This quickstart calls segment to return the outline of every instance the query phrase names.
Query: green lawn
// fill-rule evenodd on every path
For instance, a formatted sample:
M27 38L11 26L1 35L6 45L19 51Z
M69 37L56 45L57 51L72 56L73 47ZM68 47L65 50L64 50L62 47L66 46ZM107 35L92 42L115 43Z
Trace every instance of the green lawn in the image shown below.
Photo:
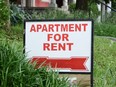
M95 37L94 46L94 87L116 87L116 42L113 41L105 38Z

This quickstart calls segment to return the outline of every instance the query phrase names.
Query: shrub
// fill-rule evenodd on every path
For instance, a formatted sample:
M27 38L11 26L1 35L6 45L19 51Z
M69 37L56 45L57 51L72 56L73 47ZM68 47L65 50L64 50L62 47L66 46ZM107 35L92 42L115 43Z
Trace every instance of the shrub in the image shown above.
M101 36L105 36L116 37L116 24L115 26L116 22L116 14L112 12L110 17L106 18L105 22L101 23L95 23L95 35Z
M5 27L6 23L6 22L9 18L9 10L7 4L6 6L6 1L4 0L0 0L0 28L1 28Z
M116 0L112 0L113 2L112 1L112 6L115 10L116 8Z
M27 12L23 10L15 4L11 4L10 9L10 14L11 24L14 25L18 24L23 23L24 20L26 19L30 20L28 19L32 19L31 15Z
M116 37L116 25L111 24L107 23L100 23L102 24L98 23L100 24L96 23L95 26L95 35L102 36L107 36Z
M38 13L38 11L34 11L32 15L31 15L33 19L40 19L38 20L43 19L66 19L68 14L62 11L56 9L50 8L49 9L45 9L41 11L41 9Z
M76 11L72 11L70 15L72 15L71 18L72 19L88 19L89 17L88 12L87 12L80 10L81 11L78 10Z
M99 13L97 6L97 3L91 3L89 7L90 12L90 16L91 18L95 18L99 16L97 15L100 15L100 11Z
M110 24L114 24L115 27L116 21L116 13L115 12L111 12L111 14L109 14L110 16L106 18L106 19L105 23Z
M77 9L74 8L76 8L76 4L72 3L69 5L69 11L73 11Z
M47 71L48 68L46 67L42 67L39 69L34 69L34 64L31 64L26 60L24 55L21 50L20 46L17 46L17 43L15 43L11 45L8 45L12 43L11 42L5 41L1 41L0 48L0 80L1 84L0 82L0 87L67 87L69 86L68 81L66 78L59 78L59 77L58 73L56 73L51 70Z

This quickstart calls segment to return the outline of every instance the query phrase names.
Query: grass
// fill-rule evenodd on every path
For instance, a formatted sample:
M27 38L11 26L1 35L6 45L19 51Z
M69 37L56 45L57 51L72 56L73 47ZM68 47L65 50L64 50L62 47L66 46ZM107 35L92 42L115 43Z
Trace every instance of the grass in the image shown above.
M111 40L104 38L95 37L95 41L94 54L94 87L115 87L116 85L116 74L115 70L116 72L116 66L115 68L116 62L116 42L114 42Z

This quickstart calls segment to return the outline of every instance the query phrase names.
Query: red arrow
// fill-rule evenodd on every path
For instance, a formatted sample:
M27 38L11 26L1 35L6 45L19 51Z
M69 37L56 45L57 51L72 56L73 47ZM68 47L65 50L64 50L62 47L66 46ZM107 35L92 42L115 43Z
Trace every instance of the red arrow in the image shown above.
M86 57L80 58L77 57L73 58L68 59L70 58L65 59L67 58L63 59L59 58L61 59L56 58L58 59L51 58L41 57L34 57L32 60L32 62L36 61L37 63L37 65L39 65L43 63L44 63L43 66L50 65L51 65L52 68L64 68L62 69L67 68L65 69L69 68L73 70L87 70L84 64L85 64L85 63L87 59Z

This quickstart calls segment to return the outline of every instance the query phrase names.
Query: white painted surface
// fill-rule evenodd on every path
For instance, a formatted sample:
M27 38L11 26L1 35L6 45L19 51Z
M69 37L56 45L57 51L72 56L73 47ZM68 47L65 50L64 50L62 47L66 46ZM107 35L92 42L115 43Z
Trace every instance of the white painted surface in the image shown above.
M112 3L111 0L108 4L107 2L107 6L110 6L108 7L107 7L107 13L110 13L111 11L111 9L109 7L112 7ZM101 11L101 4L97 4L98 10L99 11ZM103 3L105 4L104 0ZM105 5L104 6L105 8Z
M52 1L50 0L41 0L42 2L46 2L50 3Z
M75 5L76 1L76 0L72 0L72 1Z
M97 4L98 10L99 11L101 11L101 4Z
M68 0L63 0L63 4L62 8L64 11L68 11L68 7L69 9L68 4Z
M26 6L26 0L21 0L21 6L24 7Z
M85 65L87 66L88 70L86 71L80 70L75 72L91 72L91 48L92 40L91 42L92 34L92 22L90 21L47 21L49 22L42 21L44 22L40 21L36 22L32 21L34 22L26 22L25 29L26 27L25 32L26 32L25 35L26 35L25 38L26 42L25 40L25 51L27 54L27 58L32 58L34 56L47 56L51 58L69 58L73 56L84 57L88 57L88 59ZM84 23L88 24L86 32L59 32L61 31L57 32L30 32L30 29L33 23L35 25L39 24L44 25L45 23L48 27L49 24L82 24ZM64 51L44 51L43 48L43 43L66 43L68 42L73 42L74 44L71 51L68 50ZM62 34L64 33L69 35L69 41L57 41L59 42L55 41L52 37L51 41L47 41L47 35L50 34L57 34L55 33ZM65 69L66 70L61 70L59 71L66 72L71 72L71 70Z
M68 6L68 0L63 0L63 6Z
M112 7L112 2L110 1L107 5L110 7ZM111 9L107 7L107 13L110 13L111 11Z

